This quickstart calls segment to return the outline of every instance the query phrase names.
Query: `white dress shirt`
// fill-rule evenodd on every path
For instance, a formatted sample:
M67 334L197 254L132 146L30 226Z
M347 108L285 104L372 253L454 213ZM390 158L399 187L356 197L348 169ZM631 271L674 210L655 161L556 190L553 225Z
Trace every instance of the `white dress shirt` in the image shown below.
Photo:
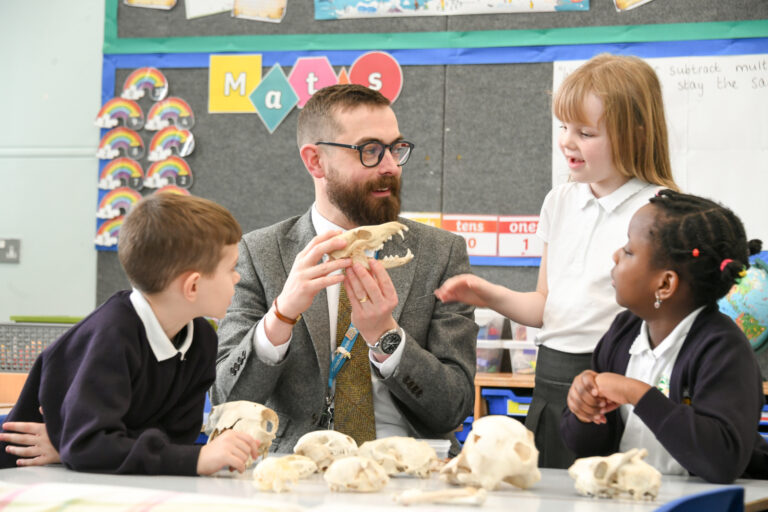
M177 354L181 354L181 360L185 358L186 353L190 347L193 339L193 322L191 321L187 324L185 337L183 342L178 349L174 345L165 333L149 303L140 291L134 288L129 298L145 329L149 344L158 362L170 359Z
M702 306L686 316L656 348L651 349L646 322L642 322L640 332L630 348L630 357L625 376L639 380L659 389L665 396L669 397L671 375L680 350L687 335L698 314L705 308ZM624 452L633 448L646 448L649 454L644 460L664 474L688 475L687 471L674 459L640 418L634 414L634 406L626 404L619 408L625 427L620 443L620 451Z
M372 389L377 438L393 436L413 436L412 431L401 414L397 409L387 388L383 381L372 373ZM285 343L275 347L269 340L266 334L262 319L254 331L254 346L258 358L268 364L276 364L284 358L290 344L291 338ZM339 284L326 288L329 317L330 334L329 338L330 352L333 356L336 348L336 327L338 314ZM398 367L406 341L404 336L401 343L392 355L383 364L376 361L369 350L369 358L384 378L390 377ZM346 231L324 218L313 203L311 211L311 217L315 232L319 235L331 230ZM356 343L365 343L362 336L358 336ZM375 257L372 252L369 257ZM325 254L324 260L328 259Z

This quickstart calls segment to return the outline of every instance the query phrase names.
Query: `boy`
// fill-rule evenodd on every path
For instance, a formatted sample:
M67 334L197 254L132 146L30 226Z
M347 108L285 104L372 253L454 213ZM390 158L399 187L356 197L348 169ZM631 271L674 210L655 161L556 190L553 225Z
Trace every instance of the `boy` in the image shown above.
M45 411L45 429L62 462L73 470L115 473L172 474L178 475L211 474L226 466L243 472L248 455L257 458L258 443L248 435L230 430L205 447L192 445L200 432L205 393L215 379L216 333L202 316L224 317L240 275L234 269L238 255L237 244L242 234L239 224L225 208L202 198L172 194L155 194L139 201L121 227L118 256L134 291L119 291L40 354L31 370L18 402L8 417L9 422L40 422ZM0 442L0 467L14 467L23 450ZM3 434L2 441L14 440L11 434Z

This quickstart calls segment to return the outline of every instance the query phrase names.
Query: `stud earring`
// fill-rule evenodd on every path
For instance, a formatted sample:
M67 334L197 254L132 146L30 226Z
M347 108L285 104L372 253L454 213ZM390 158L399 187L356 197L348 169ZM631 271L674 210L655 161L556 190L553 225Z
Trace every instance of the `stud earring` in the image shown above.
M659 309L660 308L662 303L662 299L659 296L658 292L656 292L655 297L654 307L655 309Z

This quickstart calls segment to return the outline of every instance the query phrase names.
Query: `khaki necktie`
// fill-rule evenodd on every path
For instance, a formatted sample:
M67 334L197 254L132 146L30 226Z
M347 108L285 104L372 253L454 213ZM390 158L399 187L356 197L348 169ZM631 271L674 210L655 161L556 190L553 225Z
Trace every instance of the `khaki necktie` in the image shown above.
M334 429L351 436L359 445L366 441L374 440L376 436L372 391L371 372L367 345L360 334L357 339L351 351L351 358L347 360L336 377L334 416ZM340 285L336 341L339 347L350 324L351 307L343 285Z

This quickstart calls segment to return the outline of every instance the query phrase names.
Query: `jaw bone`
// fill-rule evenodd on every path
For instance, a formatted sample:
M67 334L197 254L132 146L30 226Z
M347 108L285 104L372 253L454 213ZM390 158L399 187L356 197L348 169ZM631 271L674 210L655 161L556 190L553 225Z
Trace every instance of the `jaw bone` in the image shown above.
M395 235L400 235L404 240L404 231L408 231L408 227L398 222L394 221L378 225L362 226L343 233L334 238L342 238L348 242L345 248L329 253L329 257L333 260L344 258L350 258L355 262L359 263L368 269L368 258L365 253L366 250L377 251L381 249L385 243ZM405 256L388 256L380 260L384 268L392 268L403 265L412 260L414 256L409 248Z

